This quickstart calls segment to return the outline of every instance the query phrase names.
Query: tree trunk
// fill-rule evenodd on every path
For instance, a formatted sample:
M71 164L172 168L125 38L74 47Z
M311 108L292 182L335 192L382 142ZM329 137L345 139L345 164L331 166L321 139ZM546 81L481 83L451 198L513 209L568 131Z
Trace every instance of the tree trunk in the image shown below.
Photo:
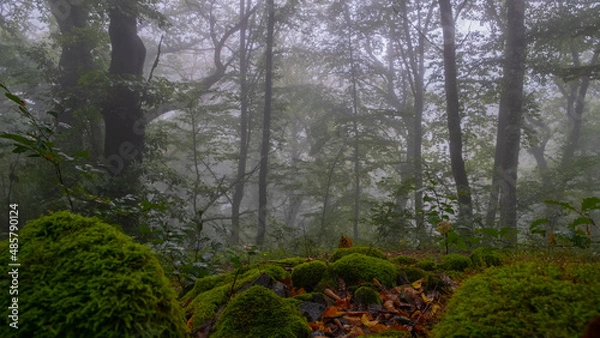
M516 243L517 215L517 179L518 159L520 143L523 103L523 87L525 68L525 59L526 45L524 20L525 0L507 0L508 15L507 35L503 76L503 89L500 101L497 146L495 159L500 161L495 163L495 168L500 169L495 174L498 182L500 203L500 228L509 227L515 230L509 237L510 242Z
M459 113L459 104L457 78L455 38L455 29L450 0L439 0L444 41L444 71L447 108L447 114L449 134L450 152L451 166L457 190L457 196L460 207L460 218L465 221L468 228L468 232L472 233L471 221L472 215L471 192L463 158L461 128L461 119Z
M135 161L142 161L145 131L145 124L140 104L140 92L125 84L123 80L136 80L142 76L146 50L141 40L137 34L137 17L130 12L126 13L119 6L110 10L109 34L111 41L112 51L109 72L116 84L112 84L107 103L102 111L104 118L106 131L104 153L106 164L111 175L119 176Z
M258 224L256 240L256 244L260 246L264 245L267 222L267 186L268 158L270 147L270 132L273 79L273 57L275 9L274 8L274 0L267 0L268 17L267 26L266 55L265 68L266 68L265 79L265 103L263 121L263 128L259 174L259 196L258 219Z
M248 69L247 64L246 29L247 31L246 8L250 8L250 3L246 4L246 0L240 0L240 19L241 23L240 30L240 54L239 58L240 62L240 128L239 155L234 192L232 200L232 227L230 237L230 244L235 244L239 243L240 223L240 211L242 199L244 194L246 169L248 152L248 100L247 73Z

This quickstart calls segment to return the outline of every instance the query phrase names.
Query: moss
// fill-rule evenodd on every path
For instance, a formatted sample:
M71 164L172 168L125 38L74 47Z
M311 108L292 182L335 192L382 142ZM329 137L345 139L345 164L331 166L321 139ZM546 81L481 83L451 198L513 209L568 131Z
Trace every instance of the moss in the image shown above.
M368 256L386 260L387 256L379 249L372 247L362 247L358 246L360 247L342 248L336 249L332 254L330 260L331 262L335 262L343 257L351 254L358 253Z
M84 336L121 337L147 336L160 337L182 337L185 333L185 320L173 290L168 287L168 282L157 259L148 248L135 242L116 228L96 218L88 218L65 212L59 212L29 222L19 233L19 260L23 267L19 269L19 329L15 330L4 324L0 330L0 337L80 337ZM8 261L9 253L5 247L0 252L1 261ZM7 309L10 297L0 297L1 308ZM8 290L9 279L3 278L0 282L2 289ZM8 318L5 310L3 317Z
M418 260L413 257L404 255L400 255L391 259L391 262L395 263L393 264L404 265L411 265L416 263L417 261Z
M446 314L440 323L435 326L432 333L434 337L581 337L587 323L591 319L600 314L600 264L572 264L566 267L560 267L551 263L540 264L532 263L518 263L510 266L494 267L466 280L450 300Z
M443 256L443 257L439 267L444 270L463 271L468 268L471 264L471 260L469 258L459 254L450 254Z
M311 331L304 318L294 306L294 304L287 302L276 295L270 290L260 286L253 286L230 301L220 316L216 324L214 333L210 337L219 338L255 338L269 337L276 338L309 337Z
M292 280L294 287L299 288L303 288L307 291L313 291L316 286L320 282L327 270L327 266L324 262L316 260L316 261L309 262L298 265L294 268L292 275Z
M390 331L386 331L372 335L369 335L370 338L411 338L414 336L409 332L400 331L388 330Z
M278 266L287 267L293 267L300 264L308 262L306 258L297 257L293 257L291 258L287 258L278 260L273 262L269 262L269 264L280 265Z
M432 271L436 269L437 268L437 264L436 263L433 259L429 258L424 258L426 259L419 260L416 264L416 266L426 271Z
M421 268L410 266L398 267L398 279L400 283L411 283L422 278L426 278L429 274Z
M213 319L221 306L225 304L229 298L229 294L231 290L231 284L225 284L204 292L200 294L191 301L186 310L193 314L192 325L192 330L198 329L206 322Z
M371 304L381 304L382 301L380 297L378 292L372 288L364 286L360 286L354 293L353 298L355 302L366 305Z
M228 275L220 275L216 276L209 276L201 278L196 280L193 288L180 299L184 301L188 299L193 299L197 297L201 293L205 292L214 288L218 285L224 283Z
M488 247L481 247L476 249L471 253L469 257L474 266L485 268L485 267L498 266L502 265L502 261L501 256L495 249Z
M371 282L375 278L381 283L388 287L394 285L397 277L396 266L388 261L372 257L357 253L354 253L343 257L331 265L336 275L344 280L349 285L357 285L360 281Z

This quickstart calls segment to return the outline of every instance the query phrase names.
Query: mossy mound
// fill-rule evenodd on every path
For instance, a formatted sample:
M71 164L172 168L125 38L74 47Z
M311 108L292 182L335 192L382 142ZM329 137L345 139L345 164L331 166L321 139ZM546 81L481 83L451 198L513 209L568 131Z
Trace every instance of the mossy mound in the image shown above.
M404 266L398 268L398 279L401 284L407 283L411 283L422 278L426 278L429 274L421 268L410 266Z
M450 300L447 313L440 323L435 326L432 332L434 337L581 337L588 322L600 313L600 263L590 264L581 264L575 263L561 267L551 264L519 263L515 265L491 268L478 275L466 280Z
M322 261L315 260L315 261L305 263L295 266L292 275L292 280L294 287L298 288L302 288L308 292L313 291L316 286L320 282L327 270L327 265Z
M185 323L183 313L157 259L148 248L135 242L116 228L96 218L87 218L66 212L58 212L30 222L20 230L18 259L20 263L18 291L19 327L17 331L5 324L0 329L0 337L181 337L185 334ZM10 297L0 297L0 303L6 321ZM9 252L5 246L0 249L0 259L5 262L9 261ZM10 279L2 278L0 284L2 289L9 290ZM5 267L3 275L8 275Z
M355 285L362 281L365 282L371 282L375 278L382 284L388 287L395 285L397 274L395 265L386 260L376 258L357 253L354 253L343 257L332 264L332 268L335 274L342 279L349 285Z
M416 264L416 266L426 271L433 271L437 268L437 264L433 259L429 258L425 258L421 260L419 260Z
M391 259L391 262L395 264L402 265L411 265L416 263L417 261L417 259L413 257L404 255L400 255Z
M238 295L229 302L217 320L215 332L210 336L216 338L261 338L265 337L280 338L291 338L296 337L301 338L310 337L311 331L304 318L297 309L294 303L279 297L269 289L259 286L253 286L244 292Z
M357 303L365 305L372 304L381 304L382 300L377 291L369 287L361 286L354 293L353 298Z
M502 258L500 254L495 249L488 247L481 247L476 249L471 253L469 257L474 266L485 268L486 267L498 266L502 265Z
M463 256L459 254L450 254L443 256L442 261L439 266L442 270L463 271L467 269L471 264L471 260L467 257Z
M413 336L410 332L398 331L388 330L390 331L386 331L372 335L369 335L370 338L413 338Z
M348 255L357 253L376 258L386 260L387 256L379 249L372 247L353 247L349 248L340 248L335 250L332 254L330 260L332 263Z

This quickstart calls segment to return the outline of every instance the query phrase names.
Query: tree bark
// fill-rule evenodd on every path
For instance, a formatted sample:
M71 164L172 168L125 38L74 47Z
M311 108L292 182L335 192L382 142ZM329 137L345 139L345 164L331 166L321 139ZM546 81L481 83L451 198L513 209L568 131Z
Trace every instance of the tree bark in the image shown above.
M444 70L447 111L447 118L449 133L451 167L455 182L457 193L457 197L460 207L460 218L465 221L469 228L467 232L472 233L471 221L472 217L472 213L471 192L463 158L461 128L461 119L459 113L460 108L459 103L457 77L455 37L455 27L450 0L439 0L439 2L444 40Z
M140 92L125 83L125 80L136 81L142 76L146 50L141 40L137 34L137 20L134 10L125 12L123 8L117 6L111 9L109 15L110 19L109 32L112 49L109 73L117 83L111 86L108 99L102 111L105 123L105 139L104 154L107 168L112 176L119 176L135 161L142 162L143 154L145 131L145 123L140 105Z
M525 68L526 45L524 20L525 0L508 0L507 24L507 35L503 76L503 88L500 101L498 129L495 162L495 170L494 174L498 183L500 214L500 228L508 227L516 230L508 237L511 242L516 243L517 215L517 179L518 159L520 143L523 103L523 87Z
M270 134L272 93L273 83L273 57L275 9L274 6L274 0L267 0L268 19L267 24L266 55L265 67L266 69L265 78L265 103L263 121L263 127L260 164L259 173L259 196L258 219L258 224L256 240L256 244L260 246L264 245L267 222L267 186L268 158L270 147Z
M248 101L247 70L248 72L247 62L246 29L247 31L246 8L250 8L250 0L247 5L245 0L240 0L240 53L239 57L240 65L240 126L239 155L236 177L236 182L232 199L232 227L230 237L230 244L235 244L239 243L240 227L240 213L241 203L243 198L245 185L245 180L248 152Z

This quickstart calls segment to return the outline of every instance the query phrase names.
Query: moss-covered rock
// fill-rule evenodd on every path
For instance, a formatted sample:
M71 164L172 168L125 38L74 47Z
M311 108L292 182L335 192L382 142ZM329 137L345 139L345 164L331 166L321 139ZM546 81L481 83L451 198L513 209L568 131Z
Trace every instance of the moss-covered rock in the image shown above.
M19 330L14 329L5 324L0 327L0 336L5 337L181 337L185 334L185 321L181 309L157 259L146 246L138 244L114 227L96 218L87 218L66 212L58 212L30 222L20 230L18 259L21 264L18 273L18 292ZM6 321L10 297L0 297L0 303ZM9 252L5 246L0 251L0 261L9 262ZM8 290L11 280L3 277L0 283L2 290ZM5 267L2 276L8 276Z
M390 287L394 285L396 280L397 274L395 265L386 260L376 258L357 253L354 253L343 257L332 264L332 268L335 274L342 279L349 285L353 285L357 284L361 281L370 282L375 278L385 286Z
M352 247L350 248L340 248L335 250L332 254L330 260L332 262L334 262L345 256L356 253L359 253L368 256L386 260L387 256L379 249L372 247Z
M486 267L498 266L502 265L502 259L501 254L494 249L489 247L481 247L476 249L471 253L469 257L472 262L474 266L485 268Z
M443 256L443 257L439 267L444 270L463 271L468 268L471 264L471 260L469 258L459 254L450 254Z
M265 337L280 338L291 338L296 337L301 338L310 337L310 330L304 318L299 312L294 304L279 297L270 290L260 286L253 286L246 291L238 295L228 303L218 320L215 327L215 331L210 337L217 338L261 338Z
M417 259L413 257L404 255L400 255L391 259L391 262L395 264L402 265L411 265L416 263L417 261Z
M436 269L437 268L437 264L433 259L429 258L425 258L420 260L416 263L416 266L426 271L432 271Z
M433 329L433 337L581 337L586 325L591 319L600 314L600 263L590 264L572 264L560 267L553 264L519 263L514 265L490 268L482 273L466 280L450 300L446 316Z
M407 283L411 283L422 278L426 278L429 274L427 272L420 268L412 266L403 266L398 268L398 279L401 284Z
M353 297L354 301L360 304L366 305L373 304L381 304L382 300L377 291L372 288L364 286L362 286L355 290Z
M317 260L305 263L295 266L292 275L292 282L295 288L304 288L307 292L313 291L319 282L320 282L327 270L327 265L322 261Z

